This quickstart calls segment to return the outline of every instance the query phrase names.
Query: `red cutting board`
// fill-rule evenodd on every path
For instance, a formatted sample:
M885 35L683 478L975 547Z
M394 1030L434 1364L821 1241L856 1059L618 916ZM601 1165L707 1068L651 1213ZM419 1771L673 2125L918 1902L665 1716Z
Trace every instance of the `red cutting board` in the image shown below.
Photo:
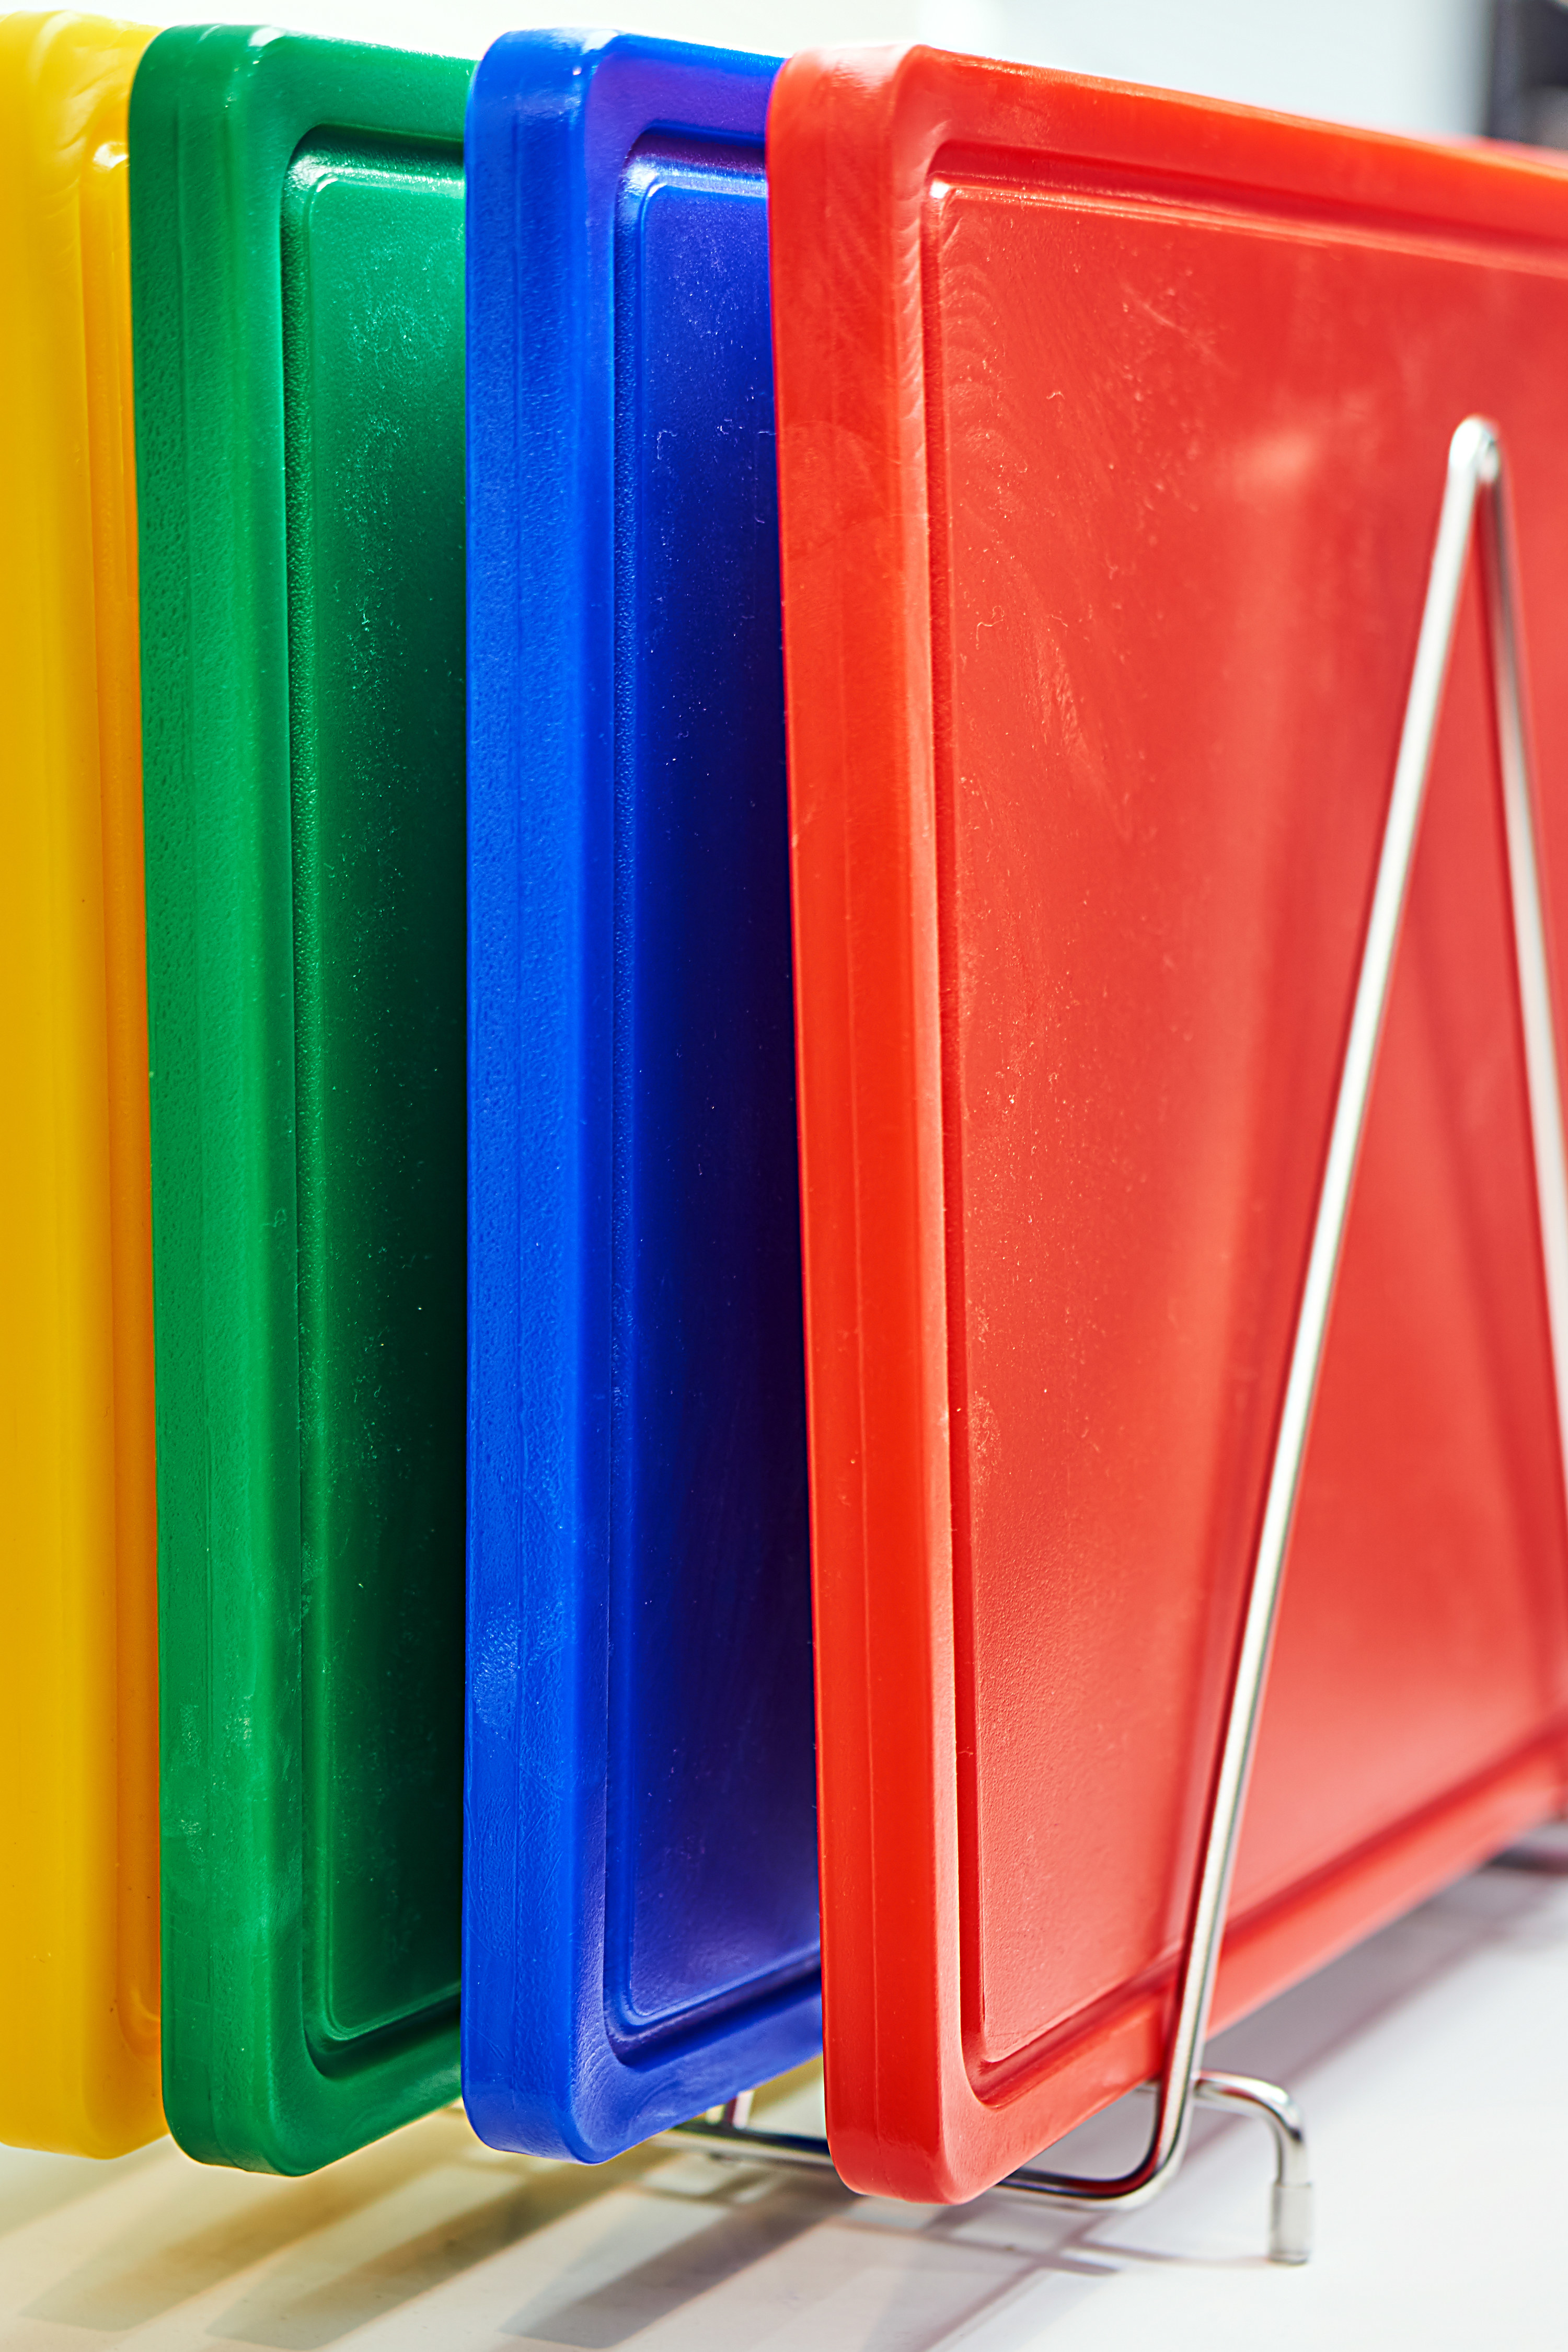
M769 134L795 910L830 2141L855 2187L936 2200L971 2196L1158 2065L1274 1433L1453 430L1472 411L1498 421L1513 481L1550 917L1568 894L1568 175L1523 153L1413 143L921 50L797 56L778 82ZM1556 1805L1568 1765L1568 1561L1479 604L1468 588L1323 1366L1215 2021L1236 2018Z

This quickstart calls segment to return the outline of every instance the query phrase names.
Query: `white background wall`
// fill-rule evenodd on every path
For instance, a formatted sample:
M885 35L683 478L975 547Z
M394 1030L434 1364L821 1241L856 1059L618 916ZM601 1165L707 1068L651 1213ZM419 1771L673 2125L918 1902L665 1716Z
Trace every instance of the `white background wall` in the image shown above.
M1042 63L1067 69L1187 89L1279 109L1411 131L1449 136L1479 130L1484 105L1489 0L623 0L611 20L621 27L778 54L827 43L928 40L940 46ZM172 11L121 0L125 15L147 21L268 21L305 30L476 57L499 33L515 26L583 22L585 15L542 0L300 0L250 10L197 6Z

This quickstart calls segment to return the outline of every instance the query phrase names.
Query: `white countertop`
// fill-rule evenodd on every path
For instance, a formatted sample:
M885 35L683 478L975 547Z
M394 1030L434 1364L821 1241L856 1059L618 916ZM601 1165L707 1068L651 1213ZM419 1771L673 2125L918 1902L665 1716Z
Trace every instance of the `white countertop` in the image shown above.
M1212 2045L1211 2063L1284 2080L1307 2110L1318 2189L1318 2250L1306 2270L1277 2269L1263 2259L1270 2145L1256 2124L1205 2116L1184 2173L1158 2204L1117 2221L1059 2214L996 2194L961 2209L903 2208L854 2198L829 2179L649 2151L595 2172L489 2152L448 2109L310 2179L285 2181L195 2167L167 2142L110 2164L0 2150L0 2347L6 2352L72 2352L118 2344L170 2352L241 2346L287 2352L569 2348L569 2352L910 2352L1158 2350L1306 2352L1556 2352L1568 2346L1568 1876L1492 1867L1452 1888ZM1071 2161L1100 2163L1123 2152L1148 2113L1142 2101L1076 2134ZM810 2129L819 2090L805 2078L773 2111L780 2124Z

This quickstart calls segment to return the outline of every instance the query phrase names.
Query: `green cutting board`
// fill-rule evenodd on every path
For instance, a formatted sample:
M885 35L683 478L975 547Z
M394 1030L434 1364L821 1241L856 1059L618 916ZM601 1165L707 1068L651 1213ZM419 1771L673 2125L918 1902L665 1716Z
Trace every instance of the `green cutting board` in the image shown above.
M461 1823L465 1211L463 118L469 65L218 26L167 31L149 47L133 88L130 131L142 652L156 1340L165 2109L177 2139L199 2158L291 2174L312 2168L457 2095Z

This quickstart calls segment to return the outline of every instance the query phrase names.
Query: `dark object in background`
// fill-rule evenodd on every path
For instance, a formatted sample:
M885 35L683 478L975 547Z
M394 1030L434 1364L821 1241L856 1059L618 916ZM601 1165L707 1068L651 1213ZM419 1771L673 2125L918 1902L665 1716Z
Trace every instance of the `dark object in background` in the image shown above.
M1568 149L1568 8L1556 0L1495 0L1486 128L1489 136L1559 149Z

